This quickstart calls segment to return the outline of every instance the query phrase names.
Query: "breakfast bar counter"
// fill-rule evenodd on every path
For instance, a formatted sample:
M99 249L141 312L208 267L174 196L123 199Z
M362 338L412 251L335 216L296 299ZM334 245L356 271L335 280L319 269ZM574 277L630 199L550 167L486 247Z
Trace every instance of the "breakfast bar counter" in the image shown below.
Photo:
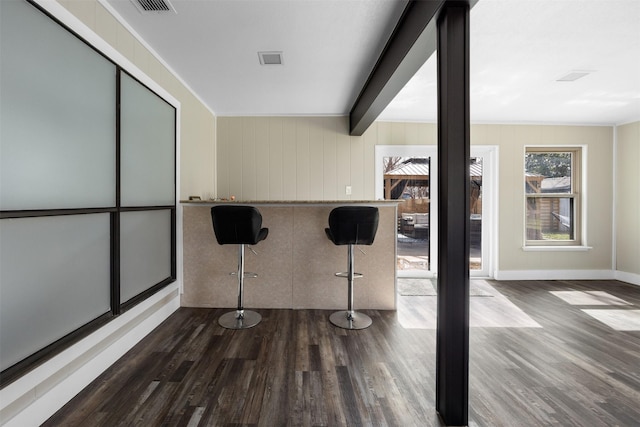
M233 204L254 206L261 212L263 219L262 226L269 228L268 238L252 247L256 254L249 250L245 252L246 271L257 273L258 277L245 279L244 304L246 308L265 308L316 309L338 310L347 308L347 281L334 275L347 270L347 246L335 246L325 235L330 210L338 206L361 205L378 207L380 215L378 230L373 245L360 247L366 254L355 250L355 267L364 277L356 280L354 288L354 309L395 309L397 201L183 201L183 275L184 286L181 305L189 307L207 307L226 308L235 307L237 303L237 278L229 274L237 268L237 245L218 245L214 234L210 212L212 205Z

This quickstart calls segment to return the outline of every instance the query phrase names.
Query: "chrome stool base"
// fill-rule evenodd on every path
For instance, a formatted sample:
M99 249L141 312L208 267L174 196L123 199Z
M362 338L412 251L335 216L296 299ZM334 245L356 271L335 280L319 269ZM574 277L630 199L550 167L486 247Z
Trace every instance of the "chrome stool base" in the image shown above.
M261 320L261 315L255 311L249 310L238 310L226 313L221 316L218 321L221 326L228 329L247 329L257 325Z
M348 283L347 296L347 310L335 312L329 316L330 322L337 327L355 330L368 328L372 324L372 320L368 315L354 311L354 280L364 276L360 273L355 272L355 262L354 249L356 245L372 245L378 227L379 217L378 207L362 206L341 206L333 209L329 215L329 228L325 228L325 233L330 241L337 245L347 245L347 272L335 273L337 277L346 278Z
M372 323L372 319L365 314L358 312L350 312L345 310L332 313L329 318L330 322L334 325L341 328L345 329L349 329L356 330L368 328Z

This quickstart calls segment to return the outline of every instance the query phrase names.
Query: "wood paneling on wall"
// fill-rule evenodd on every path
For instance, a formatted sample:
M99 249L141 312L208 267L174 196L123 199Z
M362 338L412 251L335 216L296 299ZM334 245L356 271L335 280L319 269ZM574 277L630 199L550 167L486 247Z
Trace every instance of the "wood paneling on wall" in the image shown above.
M217 198L228 198L233 195L239 200L365 200L373 199L375 194L374 167L375 145L402 145L435 144L437 135L436 124L376 122L361 136L351 136L348 132L348 117L218 117L218 177ZM351 186L352 194L346 195L346 186Z
M491 145L499 148L498 173L498 237L497 270L518 275L533 271L573 272L578 271L613 272L613 152L613 126L567 126L476 124L471 127L471 145ZM437 128L435 123L375 122L360 138L348 135L348 117L218 117L218 180L217 197L227 198L233 194L239 200L371 200L375 198L375 145L435 145L437 141ZM527 252L522 250L524 237L524 151L526 145L582 145L587 147L587 243L591 250L577 252ZM345 195L346 185L352 186L352 196ZM638 212L624 206L624 212Z
M367 162L373 163L373 147L376 139L369 136L376 129L358 137L348 135L348 117L219 117L218 122L218 186L217 197L228 198L233 195L239 200L356 200L373 198L373 173L364 166ZM352 195L346 195L346 186L352 186Z

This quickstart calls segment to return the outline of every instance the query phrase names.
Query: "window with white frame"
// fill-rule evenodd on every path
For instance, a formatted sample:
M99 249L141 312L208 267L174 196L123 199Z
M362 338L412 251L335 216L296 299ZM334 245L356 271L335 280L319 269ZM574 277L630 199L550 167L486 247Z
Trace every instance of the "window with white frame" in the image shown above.
M573 246L582 244L580 231L582 223L581 202L581 187L580 176L582 151L581 147L527 147L525 154L525 195L526 211L525 232L526 246Z

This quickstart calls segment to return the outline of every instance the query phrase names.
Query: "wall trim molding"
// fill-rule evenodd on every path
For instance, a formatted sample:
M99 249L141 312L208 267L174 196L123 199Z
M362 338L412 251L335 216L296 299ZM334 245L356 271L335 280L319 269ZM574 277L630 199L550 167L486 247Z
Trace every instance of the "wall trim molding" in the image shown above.
M635 285L636 285L640 286L640 274L631 273L617 270L615 272L615 279L618 280Z
M496 270L494 277L497 281L504 280L613 280L618 278L613 270Z
M617 270L496 270L494 274L494 279L500 281L515 280L513 281L522 280L617 280L634 285L640 286L640 274L631 273Z
M180 307L179 286L175 281L152 296L110 322L105 326L0 390L0 425L8 426L40 425L95 379L174 312Z

